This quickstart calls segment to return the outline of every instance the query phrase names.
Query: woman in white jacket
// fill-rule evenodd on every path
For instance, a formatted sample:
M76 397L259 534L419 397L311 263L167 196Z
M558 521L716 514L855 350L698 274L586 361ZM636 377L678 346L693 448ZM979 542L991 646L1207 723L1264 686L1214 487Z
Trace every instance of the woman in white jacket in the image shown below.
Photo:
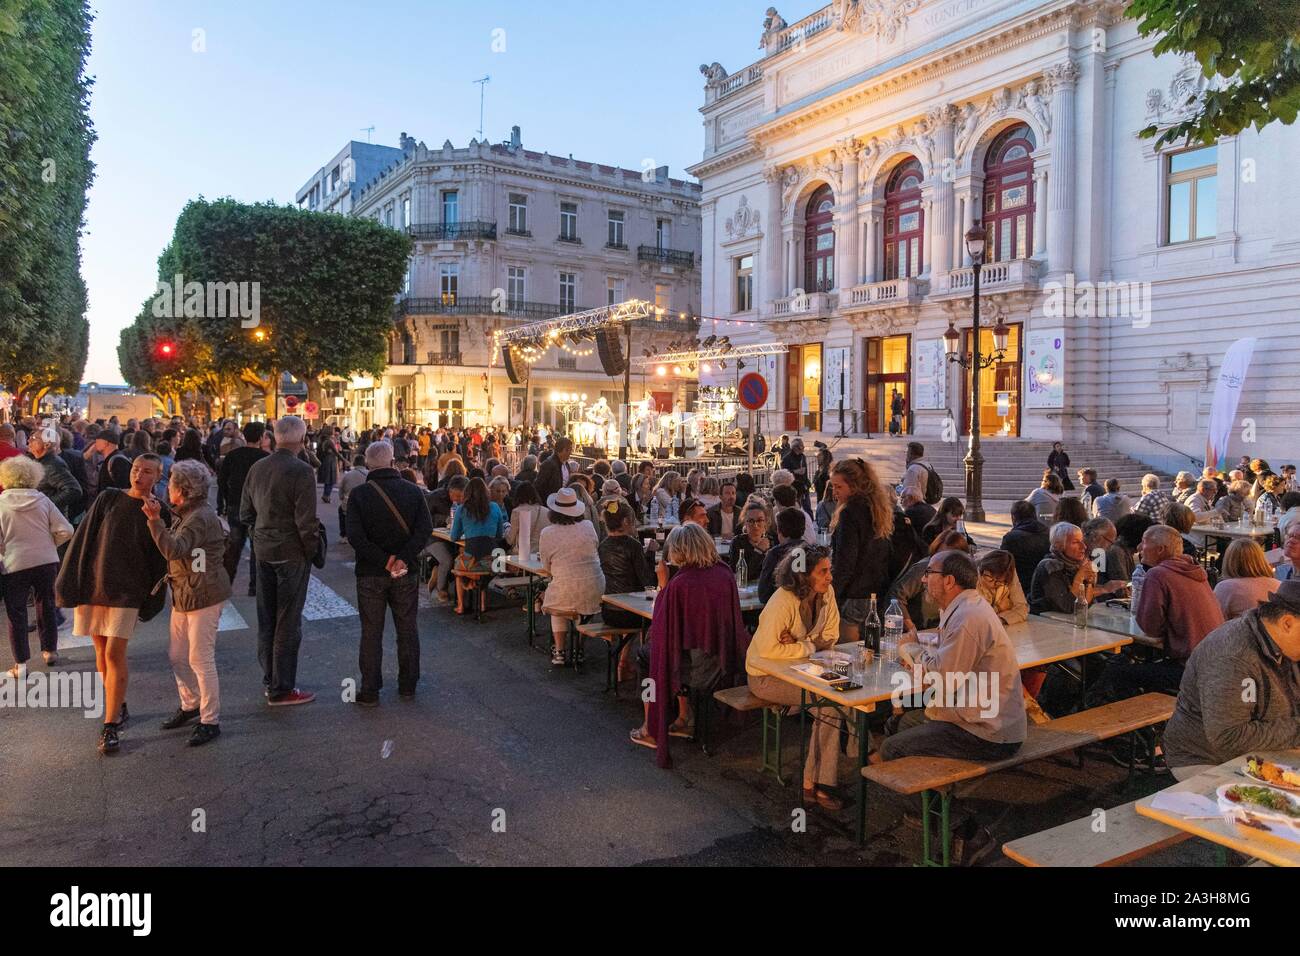
M17 676L30 656L28 637L27 599L29 592L35 590L42 655L47 666L57 663L57 613L55 603L55 585L59 564L57 548L73 536L72 526L50 499L35 489L44 478L45 471L37 461L16 455L0 463L0 487L6 489L0 495L0 562L11 649L15 663L9 672Z
M775 576L778 587L762 612L745 658L749 687L755 696L777 704L800 705L802 696L799 689L754 667L756 660L797 660L809 657L816 650L827 649L839 642L840 618L832 583L830 551L825 547L794 548L779 564ZM838 782L839 737L842 719L834 708L816 708L811 711L815 718L803 776L804 796L830 810L841 810L844 802L833 791Z

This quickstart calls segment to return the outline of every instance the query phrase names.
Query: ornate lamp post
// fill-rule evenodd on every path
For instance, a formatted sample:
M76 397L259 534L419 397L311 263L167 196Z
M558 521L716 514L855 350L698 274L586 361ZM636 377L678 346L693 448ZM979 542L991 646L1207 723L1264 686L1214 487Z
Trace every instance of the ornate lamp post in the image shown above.
M951 321L943 337L946 356L949 361L970 372L971 379L968 452L964 460L966 479L965 515L967 519L981 522L986 519L982 499L982 472L984 459L980 450L980 371L1000 362L1004 357L1010 329L1000 319L993 330L994 353L986 356L980 355L980 310L979 281L985 251L986 233L980 222L976 220L965 236L966 247L973 266L972 331L972 351L962 356L960 346L960 335Z

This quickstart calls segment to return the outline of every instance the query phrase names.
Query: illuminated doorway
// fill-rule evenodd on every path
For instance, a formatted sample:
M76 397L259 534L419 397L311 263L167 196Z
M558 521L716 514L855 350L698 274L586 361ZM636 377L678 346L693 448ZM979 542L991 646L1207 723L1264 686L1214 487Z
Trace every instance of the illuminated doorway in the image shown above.
M1021 417L1020 397L1022 324L1009 324L1008 344L1004 360L980 371L980 400L979 419L981 435L991 437L1011 437L1020 435ZM963 434L969 434L970 406L970 376L967 372L963 377L963 392L961 428ZM983 355L992 354L994 347L992 328L982 327L980 331L980 350ZM968 354L971 347L971 330L967 329L963 331L963 348Z
M821 431L822 344L809 345L790 346L786 358L786 377L784 430L790 432L803 430L810 431Z
M908 426L911 408L910 379L911 356L910 351L910 335L893 336L867 339L865 345L866 366L864 379L866 388L865 405L866 418L865 427L868 433L888 432L894 408L901 405L901 433L911 433Z

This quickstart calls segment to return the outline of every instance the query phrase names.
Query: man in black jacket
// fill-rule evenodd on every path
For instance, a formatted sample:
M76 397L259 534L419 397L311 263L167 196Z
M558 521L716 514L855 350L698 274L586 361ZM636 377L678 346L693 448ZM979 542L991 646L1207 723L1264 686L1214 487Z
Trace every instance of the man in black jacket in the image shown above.
M565 435L556 440L554 453L541 463L534 486L540 501L545 502L549 496L568 484L570 478L575 471L568 464L572 451L572 440Z
M121 434L117 426L105 426L97 435L93 447L102 457L100 467L96 493L111 487L125 490L131 487L130 475L132 464L132 458L121 449Z
M265 430L265 425L260 422L248 422L243 427L244 445L232 450L223 458L218 474L218 493L220 498L228 504L227 517L230 528L224 560L225 567L232 583L235 577L245 541L250 539L250 530L240 519L239 510L245 478L253 464L266 457L268 453L259 447ZM250 542L248 596L256 596L256 559Z
M757 585L758 599L765 605L776 591L775 572L780 563L792 549L803 545L807 519L806 513L801 508L789 508L776 515L776 524L779 543L768 551L764 559Z
M42 466L45 475L37 489L44 494L67 519L82 509L83 493L81 487L62 458L59 454L60 442L58 431L53 425L34 430L28 441L29 454Z
M741 508L736 504L737 492L735 483L730 481L720 486L720 503L707 509L708 531L712 537L730 540L741 530ZM730 520L724 520L728 515Z
M366 707L378 704L382 681L382 643L385 613L391 608L397 639L399 697L413 698L419 678L420 649L417 627L418 601L418 575L412 573L418 566L419 554L431 538L433 524L420 487L402 478L394 467L392 444L382 440L369 445L364 453L368 479L349 494L347 515L348 539L356 554L355 572L361 631L359 662L362 678L356 702Z
M1001 548L1011 553L1014 559L1018 576L1024 593L1028 596L1035 569L1050 550L1048 527L1037 519L1034 504L1021 500L1012 504L1010 515L1013 523L1012 528L1002 539Z
M532 454L528 454L522 459L519 471L516 475L514 480L516 484L529 483L535 485L538 475L537 467L538 463L537 457Z

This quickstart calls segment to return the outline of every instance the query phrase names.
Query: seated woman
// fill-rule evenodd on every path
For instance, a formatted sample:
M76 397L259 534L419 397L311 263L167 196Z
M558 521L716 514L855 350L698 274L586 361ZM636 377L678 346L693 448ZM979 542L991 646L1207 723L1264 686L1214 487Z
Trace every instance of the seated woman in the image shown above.
M985 554L977 563L979 574L978 591L992 607L1004 625L1011 625L1025 622L1029 615L1028 603L1015 570L1014 558L1008 551L998 549Z
M745 584L757 581L767 552L776 543L769 533L767 513L761 505L751 504L746 506L742 516L743 533L738 535L732 540L727 560L728 565L734 573L743 556L746 566Z
M573 487L564 487L548 497L548 524L540 534L540 558L550 578L543 596L542 612L551 616L553 642L551 663L563 667L570 622L599 613L606 583L599 558L597 533L586 516L586 509ZM582 647L580 640L575 648L575 660L581 661Z
M466 484L463 503L456 510L450 535L453 542L465 539L465 547L454 561L453 570L466 572L491 572L491 552L504 533L504 514L499 506L489 499L486 483L480 478L473 478ZM457 613L464 613L464 595L466 588L464 579L458 576L456 580L457 594Z
M720 504L721 483L717 477L707 476L700 482L700 491L696 498L704 504L707 509Z
M801 691L793 685L767 674L756 664L763 660L796 660L809 657L814 651L832 648L839 639L839 612L832 584L831 559L829 549L817 545L803 549L805 571L796 570L795 555L787 555L776 571L778 588L763 609L756 632L746 654L746 668L750 690L758 697L777 704L796 705L801 704ZM841 716L835 708L817 708L811 713L815 718L803 774L803 792L806 800L814 800L830 811L843 809L844 801L833 792L837 785Z
M1039 487L1026 496L1025 500L1033 504L1038 514L1050 513L1054 511L1057 503L1064 490L1063 484L1058 476L1050 470L1045 470Z
M1255 541L1242 539L1233 541L1225 551L1222 567L1222 578L1213 590L1226 621L1237 618L1266 600L1281 584L1268 562L1262 547Z
M921 539L927 547L939 536L945 532L962 528L961 532L967 539L967 548L963 549L971 553L975 552L974 541L964 532L964 504L959 497L947 497L942 500L935 516L921 531Z
M605 594L619 594L640 591L655 585L656 578L651 556L637 536L637 522L631 507L623 500L611 500L603 506L602 517L608 534L597 549L605 582ZM602 609L602 618L605 623L618 628L639 628L644 619L635 613L606 605Z
M540 550L540 535L542 528L546 525L548 512L540 503L535 488L531 482L522 482L515 493L515 502L511 521L507 528L505 537L506 543L511 553L519 553L519 530L525 521L530 524L530 540L527 553L536 555ZM523 515L529 516L526 520Z
M1053 524L1064 521L1082 527L1089 520L1088 511L1080 498L1071 496L1072 497L1061 497L1054 508L1051 523Z
M1200 560L1201 550L1189 534L1196 523L1196 515L1187 506L1175 502L1170 505L1166 513L1165 523L1179 532L1181 537L1183 553L1196 561Z
M949 530L942 533L930 543L928 553L910 566L896 579L890 588L883 606L887 608L890 600L897 599L903 612L905 630L915 638L918 628L934 628L939 622L940 610L928 593L926 586L925 574L931 555L947 549L968 552L967 536L957 530Z
M685 480L676 471L670 470L665 472L658 482L653 495L658 517L666 519L674 507L680 506L683 497L685 486ZM647 503L647 510L651 507Z
M665 558L679 569L656 599L649 633L648 664L653 686L660 689L646 705L644 725L632 731L629 739L639 745L657 749L657 765L670 768L669 736L691 736L694 720L688 692L691 688L702 693L739 671L750 637L741 617L739 595L733 575L719 562L715 545L705 529L692 522L673 529L665 544ZM679 717L670 729L668 701L678 699Z

